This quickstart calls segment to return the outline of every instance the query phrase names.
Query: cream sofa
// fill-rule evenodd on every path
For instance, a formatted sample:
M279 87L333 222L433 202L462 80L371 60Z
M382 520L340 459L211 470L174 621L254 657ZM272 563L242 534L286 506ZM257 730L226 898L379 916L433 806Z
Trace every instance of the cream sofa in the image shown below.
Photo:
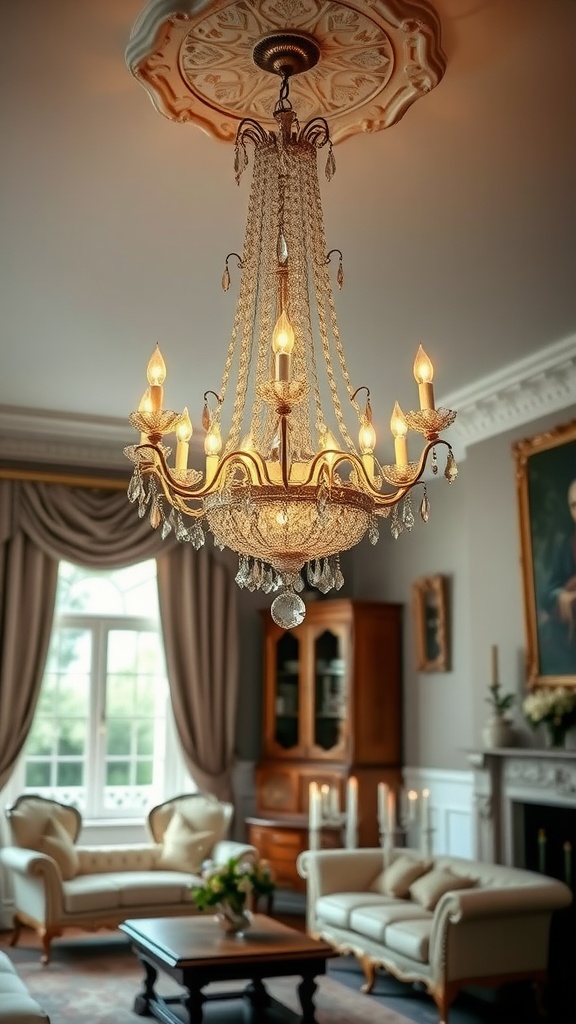
M50 1024L48 1016L28 992L24 984L18 976L11 962L6 954L0 951L0 1022L7 1024Z
M441 1022L447 1024L449 1008L459 990L468 985L495 986L510 980L530 979L542 986L546 978L550 920L554 910L570 905L573 896L566 885L549 877L519 869L446 856L427 859L414 850L391 850L385 861L381 849L334 850L302 852L297 863L299 874L307 880L307 927L310 934L331 944L339 952L357 955L367 979L362 991L372 991L377 967L382 967L401 980L423 983L436 1002Z
M12 844L0 849L0 861L11 873L14 891L14 932L10 942L15 945L24 924L36 930L42 942L42 963L49 963L52 939L61 935L67 926L88 930L116 926L127 918L189 915L197 912L191 896L191 887L206 859L219 864L235 856L258 857L253 846L226 839L233 812L232 806L202 793L178 797L151 810L147 819L152 842L132 845L86 846L77 843L82 824L81 814L73 807L32 795L22 796L6 813Z

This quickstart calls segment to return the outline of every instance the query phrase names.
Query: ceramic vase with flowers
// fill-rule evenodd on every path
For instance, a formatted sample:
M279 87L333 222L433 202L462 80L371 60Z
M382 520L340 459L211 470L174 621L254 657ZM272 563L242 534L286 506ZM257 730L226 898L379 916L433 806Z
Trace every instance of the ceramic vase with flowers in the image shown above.
M550 687L550 688L534 690L526 697L523 703L523 712L529 724L535 730L543 724L546 730L547 744L549 748L558 749L564 749L567 733L576 726L576 691L565 687Z
M515 696L512 692L504 694L500 692L501 688L499 683L495 681L489 686L489 695L486 700L492 708L492 713L483 730L483 738L485 746L490 749L508 747L514 745L514 734L511 724L506 715L515 700Z
M249 897L254 898L271 894L275 887L270 868L266 862L237 857L228 859L224 864L210 865L203 871L201 882L192 887L192 894L196 907L201 911L214 907L219 925L225 933L241 937L251 925L251 912L246 905Z

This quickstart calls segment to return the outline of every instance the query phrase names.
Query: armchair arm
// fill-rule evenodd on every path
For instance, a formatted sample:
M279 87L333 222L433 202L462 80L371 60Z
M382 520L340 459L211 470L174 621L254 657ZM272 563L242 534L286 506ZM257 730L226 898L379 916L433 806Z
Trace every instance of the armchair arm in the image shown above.
M0 862L13 873L15 908L45 925L59 921L62 914L62 878L57 864L50 856L36 851L18 847L5 847L0 850Z
M246 843L232 840L219 840L214 846L209 858L216 864L224 864L231 858L242 858L255 860L259 860L259 853L255 847Z

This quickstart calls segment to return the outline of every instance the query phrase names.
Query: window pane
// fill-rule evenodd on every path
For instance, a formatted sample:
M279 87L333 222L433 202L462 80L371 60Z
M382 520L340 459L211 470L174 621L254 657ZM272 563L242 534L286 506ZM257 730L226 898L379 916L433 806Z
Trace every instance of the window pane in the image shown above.
M83 764L76 762L64 762L59 764L57 775L56 785L60 787L81 787L84 782Z
M153 775L153 765L149 762L139 762L137 766L137 776L136 780L139 786L145 786L152 783Z
M96 571L72 565L68 563L60 563L57 603L57 614L74 613L109 616L116 615L136 616L154 619L158 619L158 604L155 560L117 570Z
M35 762L26 764L25 777L25 784L27 788L38 789L50 786L50 766L49 762Z
M153 753L154 743L154 725L150 722L141 722L136 727L136 751L139 756L149 755Z
M108 763L107 770L106 781L108 786L127 786L130 781L130 767L129 762L115 762Z
M131 731L124 721L109 721L107 728L107 752L109 756L126 755L130 755L131 743Z

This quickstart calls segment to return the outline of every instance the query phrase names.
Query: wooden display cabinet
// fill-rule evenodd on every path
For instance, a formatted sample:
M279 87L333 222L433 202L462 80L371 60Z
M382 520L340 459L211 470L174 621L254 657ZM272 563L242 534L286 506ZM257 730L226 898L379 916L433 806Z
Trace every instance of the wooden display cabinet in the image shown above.
M272 862L278 877L291 878L291 887L302 888L294 867L296 856L308 844L308 793L311 780L334 789L339 806L344 810L347 778L354 775L358 781L358 844L365 846L378 845L377 785L380 780L398 788L401 780L401 605L339 599L309 603L303 624L287 631L276 625L266 610L264 624L263 750L256 774L257 817L247 820L249 840ZM331 826L322 830L322 844L342 845L341 829Z

